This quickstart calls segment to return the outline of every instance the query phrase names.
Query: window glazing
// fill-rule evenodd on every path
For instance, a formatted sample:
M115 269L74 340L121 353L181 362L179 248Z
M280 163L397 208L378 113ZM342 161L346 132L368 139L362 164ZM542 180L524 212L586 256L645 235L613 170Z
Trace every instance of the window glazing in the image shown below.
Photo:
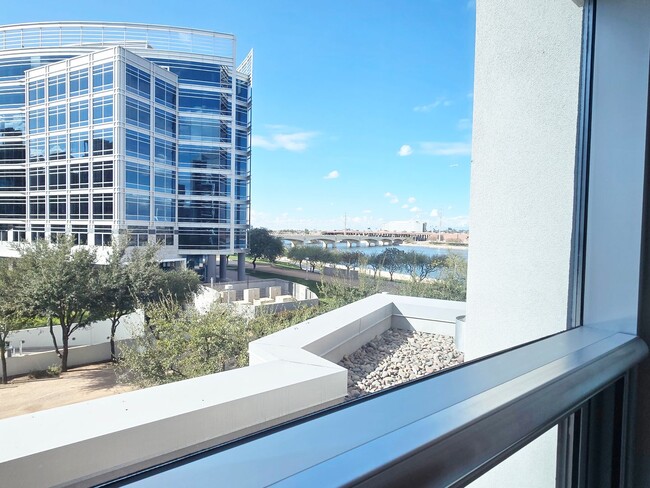
M89 214L89 210L88 195L70 195L70 218L76 220L83 219L87 219Z
M66 74L61 74L59 75L51 76L48 81L48 101L54 101L64 99L66 95Z
M0 114L0 137L9 137L20 136L24 133L25 127L25 114L17 113ZM44 109L30 111L30 132L36 133L37 132L44 132ZM32 127L35 129L32 131Z
M23 86L17 85L10 86L0 86L0 106L3 109L18 108L22 108L25 103L25 91Z
M48 130L51 131L65 129L66 127L66 105L58 105L56 106L50 106L48 109ZM31 126L30 129L31 132Z
M234 232L234 247L236 248L243 249L247 248L247 231L244 229L235 229Z
M89 83L88 85L89 78L88 69L86 68L81 69L70 72L69 79L69 89L70 97L80 96L88 93Z
M110 226L95 226L94 231L94 242L96 246L110 246L112 242L112 234Z
M168 67L170 71L178 76L180 82L189 83L197 85L225 88L230 88L232 81L227 67L216 64L197 62L162 59L150 59L153 63Z
M150 136L128 129L126 131L126 154L133 157L150 160Z
M195 195L218 196L226 197L230 195L231 191L230 184L230 180L227 176L201 173L188 173L180 172L178 176L178 195Z
M150 168L148 165L135 163L136 162L126 161L126 187L135 189L146 190L150 190Z
M0 60L0 81L19 80L23 78L25 71L48 64L60 61L66 58L68 56L39 56L30 56Z
M155 173L155 192L172 193L176 193L176 172L171 170L161 169L156 168Z
M195 145L180 144L179 147L179 167L184 168L207 169L217 169L230 170L230 154L227 150L218 148Z
M227 249L230 247L230 232L228 229L210 228L185 228L181 227L179 230L179 249L188 249L199 248L216 250Z
M155 102L159 103L173 109L176 108L176 90L175 86L160 79L155 78Z
M66 166L50 166L48 173L49 189L51 190L66 189Z
M110 95L102 97L93 99L93 123L96 124L111 122L113 121L113 97Z
M46 189L46 179L45 174L46 170L43 166L39 168L29 168L29 186L31 191L41 191Z
M176 165L176 143L157 138L155 138L154 153L154 158L156 163L160 163L172 165Z
M86 245L88 242L88 228L84 225L72 225L72 234L75 245Z
M108 155L113 154L113 131L112 127L107 129L101 129L93 131L93 156Z
M241 101L248 102L249 98L249 87L247 83L238 79L236 82L236 100Z
M66 219L66 195L49 195L49 219Z
M0 218L7 219L24 219L26 214L26 201L23 197L17 198L13 196L0 196Z
M126 118L127 122L137 127L148 129L150 128L150 107L145 103L127 96L126 101Z
M26 187L25 169L0 169L0 191L24 191Z
M230 143L229 127L226 123L217 119L204 118L200 117L184 116L179 116L179 139L184 140L214 142L223 142Z
M29 130L31 134L41 133L45 131L45 109L37 109L29 111ZM0 130L2 130L5 135L21 135L22 131L17 130L11 131L11 127L8 127L8 124L1 119L4 117L0 114ZM12 117L10 121L15 123L16 118Z
M72 128L86 126L88 125L89 113L89 105L87 100L81 100L77 101L70 102L70 127Z
M46 219L46 196L30 196L29 200L30 218L33 219Z
M0 165L7 164L25 163L25 144L21 141L3 141L0 138Z
M228 95L222 95L216 92L210 92L192 89L181 88L179 91L179 110L186 112L195 112L207 114L214 114L229 115L229 111L223 112L221 98L228 98Z
M46 145L45 138L32 138L29 142L29 158L30 162L41 162L45 161L46 157L46 153L45 146Z
M113 161L101 161L99 162L93 162L93 188L98 188L109 187L113 186Z
M93 67L93 92L97 92L114 88L113 87L113 67L112 63L107 63L100 65Z
M237 106L236 111L236 123L237 125L246 127L248 124L248 111L247 107Z
M126 65L126 87L127 91L141 96L150 100L151 84L151 79L149 73L130 65Z
M93 194L93 219L100 220L111 220L113 217L113 194Z
M175 220L175 201L173 198L155 197L154 216L154 221L167 221L171 222Z
M248 148L248 134L246 130L236 130L236 132L235 145L237 150L246 151Z
M43 103L45 99L45 80L41 79L30 82L28 86L29 98L29 104L32 105Z
M58 135L56 136L49 137L48 144L48 159L52 161L66 159L67 155L66 144L66 135Z
M155 110L155 132L158 134L163 134L172 137L176 137L176 118L175 114L167 111L157 108Z
M235 184L235 198L239 200L246 200L248 197L248 184L246 180L237 180Z
M247 224L248 209L247 205L243 204L236 204L235 207L235 224Z
M178 218L179 222L187 222L208 223L225 224L230 223L230 204L225 202L215 201L204 201L179 199L178 204Z
M142 195L127 193L126 196L126 220L143 220L148 221L150 214L150 201L148 195Z
M56 242L59 238L64 236L65 234L65 225L51 225L50 228L50 238L52 243Z
M87 162L82 163L70 164L69 168L70 178L70 183L69 187L72 189L83 189L88 188L89 184L89 166Z
M44 224L38 225L32 224L31 227L31 241L33 242L39 240L45 239L45 226Z
M70 134L70 158L83 158L88 157L89 151L89 135L87 131L83 131Z
M236 170L236 174L239 175L246 175L248 172L248 157L244 155L239 155L239 154L235 156Z

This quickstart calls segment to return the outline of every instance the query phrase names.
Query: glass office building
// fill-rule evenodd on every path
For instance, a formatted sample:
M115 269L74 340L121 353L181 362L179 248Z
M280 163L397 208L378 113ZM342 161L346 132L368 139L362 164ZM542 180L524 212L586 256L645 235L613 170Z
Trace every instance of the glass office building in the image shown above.
M128 232L135 246L154 241L161 243L165 260L207 256L208 278L216 275L216 255L221 255L220 275L225 276L227 254L239 254L239 272L243 275L243 258L247 245L250 199L250 124L252 69L252 53L236 66L236 43L233 35L169 27L115 23L57 23L19 24L0 28L0 248L10 249L10 243L56 238L60 234L72 234L79 245L109 246L114 235Z

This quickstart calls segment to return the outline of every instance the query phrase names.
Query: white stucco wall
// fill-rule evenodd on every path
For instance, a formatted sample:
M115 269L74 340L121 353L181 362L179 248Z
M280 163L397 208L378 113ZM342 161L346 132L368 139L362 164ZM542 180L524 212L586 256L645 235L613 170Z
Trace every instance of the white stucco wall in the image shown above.
M477 17L470 217L472 237L468 275L466 358L472 359L565 329L566 325L573 204L573 193L580 58L582 9L570 0L557 0L550 2L522 2L518 0L477 0ZM556 435L553 430L510 458L477 481L473 486L526 487L554 487Z

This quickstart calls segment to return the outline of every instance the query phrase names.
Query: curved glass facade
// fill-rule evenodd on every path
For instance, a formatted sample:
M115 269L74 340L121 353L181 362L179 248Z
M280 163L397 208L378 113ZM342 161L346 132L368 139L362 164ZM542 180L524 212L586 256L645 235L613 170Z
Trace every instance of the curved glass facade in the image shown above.
M234 61L235 39L230 35L190 29L119 23L65 22L0 26L0 239L14 241L53 237L63 231L84 236L87 243L111 243L106 234L138 229L138 243L164 234L163 244L179 254L214 254L214 250L233 253L245 250L249 215L251 74L251 55L238 68Z

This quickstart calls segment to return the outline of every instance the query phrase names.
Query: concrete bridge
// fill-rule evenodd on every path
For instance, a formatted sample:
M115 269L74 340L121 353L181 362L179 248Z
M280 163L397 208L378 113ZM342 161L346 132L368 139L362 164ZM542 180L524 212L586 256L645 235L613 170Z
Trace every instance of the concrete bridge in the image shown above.
M345 243L348 248L364 246L370 247L383 246L396 246L402 244L405 239L401 238L384 237L359 234L351 236L331 234L294 234L274 233L274 235L288 242L292 248L297 245L319 244L324 248L330 247L334 248L339 243Z

